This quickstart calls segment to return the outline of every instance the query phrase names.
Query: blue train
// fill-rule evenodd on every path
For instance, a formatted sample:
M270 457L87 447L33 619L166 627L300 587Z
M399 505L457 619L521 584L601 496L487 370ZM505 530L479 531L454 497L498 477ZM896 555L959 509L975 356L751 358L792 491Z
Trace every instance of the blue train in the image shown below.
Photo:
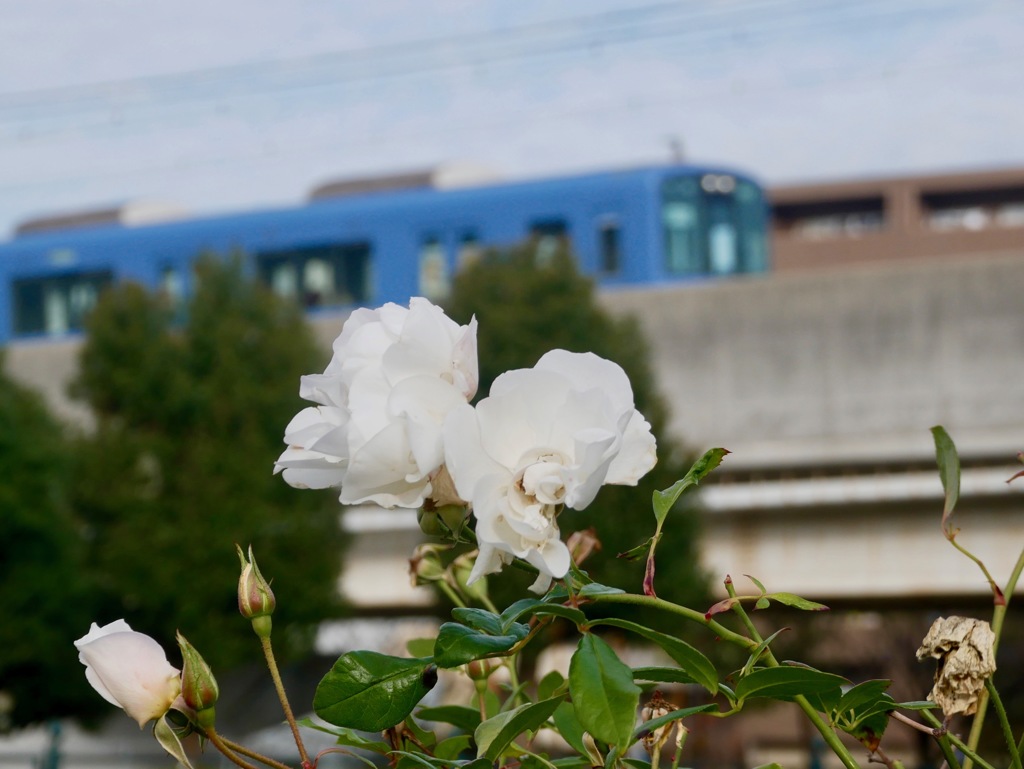
M302 206L139 226L116 223L85 224L57 229L31 226L0 247L0 343L19 338L60 336L76 332L105 285L131 279L180 301L191 291L192 264L199 254L242 252L248 267L278 293L301 301L312 314L392 301L403 303L416 294L443 301L455 274L489 247L533 240L539 260L562 244L571 247L581 269L604 287L647 285L714 275L761 272L768 268L767 207L762 188L749 177L724 169L677 165L443 190L424 184L410 188L367 190L365 185L327 187Z

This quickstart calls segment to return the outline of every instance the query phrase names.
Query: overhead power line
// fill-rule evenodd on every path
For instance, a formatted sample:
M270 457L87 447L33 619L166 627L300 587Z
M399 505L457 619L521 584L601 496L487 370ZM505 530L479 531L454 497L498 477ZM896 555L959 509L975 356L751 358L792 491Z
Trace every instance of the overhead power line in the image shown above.
M731 36L738 33L760 46L802 27L813 33L837 28L856 29L857 25L902 22L926 10L956 7L952 0L920 0L895 6L887 2L816 2L809 9L796 7L791 0L764 0L711 9L669 2L487 32L401 42L381 46L313 55L289 60L262 61L169 74L128 78L100 83L0 94L0 121L26 123L113 108L123 109L120 121L135 119L130 112L195 102L201 103L308 91L345 84L485 66L568 53L592 53L608 48L678 38L688 46L683 52L705 49L711 45L736 48L738 43Z

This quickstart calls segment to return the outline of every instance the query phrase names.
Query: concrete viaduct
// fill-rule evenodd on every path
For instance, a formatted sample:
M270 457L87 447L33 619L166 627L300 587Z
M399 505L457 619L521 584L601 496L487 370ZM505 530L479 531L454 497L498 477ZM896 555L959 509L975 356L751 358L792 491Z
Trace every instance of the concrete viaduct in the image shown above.
M732 452L700 498L706 512L702 553L706 567L715 576L753 574L773 590L785 590L828 601L861 598L900 602L985 595L987 587L976 567L954 552L940 533L942 497L929 428L942 423L956 440L965 464L959 519L961 541L983 558L998 581L1004 581L1024 544L1024 479L1013 486L1004 482L1019 468L1015 453L1024 447L1024 260L1018 255L855 266L841 270L793 272L642 290L607 292L600 299L611 312L637 315L652 349L657 381L672 407L671 430L694 452L720 445ZM414 515L353 510L346 515L346 526L358 542L351 550L342 589L358 584L364 606L406 608L430 599L405 585L401 565L418 538ZM15 377L43 391L60 413L72 419L86 419L64 396L78 342L17 343L8 350L6 366ZM338 332L341 318L319 324L325 341Z

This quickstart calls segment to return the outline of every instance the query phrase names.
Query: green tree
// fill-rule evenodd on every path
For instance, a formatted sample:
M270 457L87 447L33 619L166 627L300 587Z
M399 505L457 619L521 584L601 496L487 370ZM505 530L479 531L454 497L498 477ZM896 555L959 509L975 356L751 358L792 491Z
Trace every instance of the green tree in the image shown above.
M594 527L604 548L583 565L601 576L601 582L639 592L643 577L643 563L618 559L616 554L644 541L655 529L649 502L653 491L666 488L682 476L688 466L682 451L666 434L667 408L656 387L648 360L649 354L639 323L633 318L614 318L597 304L593 283L577 271L572 256L563 250L539 265L531 243L510 250L489 252L482 260L458 274L447 309L451 316L463 324L474 314L479 321L478 342L481 380L478 397L486 395L494 379L504 371L532 366L548 350L558 348L579 352L590 351L622 365L633 386L636 406L650 422L658 443L659 464L635 487L606 486L586 511L564 510L559 519L563 533ZM693 511L677 505L667 525L658 552L657 590L667 598L688 604L707 600L707 580L697 567L697 518ZM527 582L507 568L500 577L492 577L491 592L503 591L502 583L514 582L518 592Z
M298 309L242 275L238 260L201 260L196 271L197 290L179 325L164 298L129 283L109 291L89 318L75 393L87 401L97 418L96 430L80 442L75 471L75 506L90 530L89 566L97 576L103 600L102 621L125 617L134 628L151 634L172 649L175 630L180 628L214 667L251 660L255 642L247 623L238 615L235 587L240 569L233 547L252 543L263 574L275 579L277 644L285 654L307 651L317 622L338 614L337 579L341 562L340 508L330 496L294 490L272 474L273 463L283 448L283 428L303 405L297 395L300 375L323 369L324 357Z
M39 397L5 377L0 355L0 555L0 595L4 598L0 629L0 689L14 701L7 726L19 726L52 717L79 714L96 703L85 679L71 640L84 635L91 617L87 579L82 575L82 532L73 519L67 496L70 466L70 447L60 425L50 414Z

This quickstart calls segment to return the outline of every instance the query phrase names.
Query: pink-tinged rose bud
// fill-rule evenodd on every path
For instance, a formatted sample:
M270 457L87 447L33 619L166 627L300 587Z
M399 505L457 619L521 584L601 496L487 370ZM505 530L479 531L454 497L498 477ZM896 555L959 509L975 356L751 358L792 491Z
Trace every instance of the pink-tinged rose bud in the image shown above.
M74 642L81 662L86 666L86 677L95 690L110 703L121 708L142 727L149 721L164 716L180 693L181 687L180 673L167 660L165 652L155 640L134 630L122 619L101 627L93 623L88 634Z
M247 619L254 620L265 617L269 619L276 607L276 600L268 582L262 575L255 560L251 545L248 552L247 560L240 547L236 545L237 552L240 560L241 572L238 587L238 602L240 613ZM269 621L261 624L266 624L269 636ZM260 634L259 627L256 632Z
M210 726L213 722L213 707L219 697L219 687L209 666L198 652L179 632L176 637L184 660L181 678L181 695L186 705L196 711L198 723L202 726Z

